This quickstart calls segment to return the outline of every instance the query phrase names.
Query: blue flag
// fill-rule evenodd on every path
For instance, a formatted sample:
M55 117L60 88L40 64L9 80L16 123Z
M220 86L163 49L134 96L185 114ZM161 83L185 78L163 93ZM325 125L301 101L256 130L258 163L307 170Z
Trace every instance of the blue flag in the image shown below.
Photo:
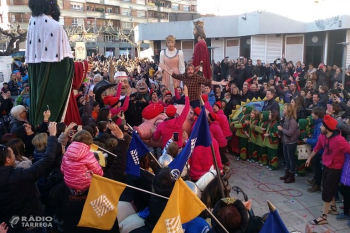
M143 157L145 154L149 152L148 148L147 147L143 142L135 131L133 131L132 137L127 154L126 174L134 175L139 177L140 175L140 166L139 159Z
M198 118L192 131L189 139L185 147L184 148L169 165L169 168L174 169L178 169L181 173L193 151L196 146L202 146L207 147L211 145L212 143L210 131L206 113L205 108L203 105L201 108L201 112Z
M279 215L278 211L276 210L270 212L262 228L259 233L289 233L289 232Z

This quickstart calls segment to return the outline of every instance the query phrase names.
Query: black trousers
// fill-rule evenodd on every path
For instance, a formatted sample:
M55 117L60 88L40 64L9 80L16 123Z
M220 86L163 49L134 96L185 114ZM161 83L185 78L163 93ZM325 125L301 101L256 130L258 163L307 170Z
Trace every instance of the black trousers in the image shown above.
M223 147L219 147L220 154L222 165L224 165L228 162L229 162L228 158L226 156L226 152L227 146Z
M339 190L342 195L344 199L344 214L350 216L350 186L341 185L339 188Z
M321 187L322 175L322 163L321 165L322 158L322 154L316 154L312 159L313 170L314 174L315 184Z

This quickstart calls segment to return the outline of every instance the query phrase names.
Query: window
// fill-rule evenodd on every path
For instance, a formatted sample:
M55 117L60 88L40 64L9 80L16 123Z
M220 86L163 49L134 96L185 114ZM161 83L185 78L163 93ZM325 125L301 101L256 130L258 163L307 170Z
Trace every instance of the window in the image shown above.
M83 10L83 5L71 3L71 10Z
M188 6L184 5L183 8L184 11L190 11L190 6Z
M287 37L286 44L302 44L303 42L303 36L296 36L292 37Z
M90 6L88 4L86 7L87 12L88 11L90 11Z
M12 14L11 17L11 21L12 23L16 22L16 18L15 15Z
M172 9L175 10L179 10L179 4L172 4Z
M182 41L182 49L193 49L193 41Z
M133 25L132 22L122 22L122 28L125 29L131 29Z
M114 35L105 35L104 37L104 41L107 42L113 42L118 41L118 36Z
M108 13L113 13L112 10L112 8L107 8L106 11Z
M78 25L78 18L72 18L72 25Z
M120 0L123 2L131 2L131 0Z

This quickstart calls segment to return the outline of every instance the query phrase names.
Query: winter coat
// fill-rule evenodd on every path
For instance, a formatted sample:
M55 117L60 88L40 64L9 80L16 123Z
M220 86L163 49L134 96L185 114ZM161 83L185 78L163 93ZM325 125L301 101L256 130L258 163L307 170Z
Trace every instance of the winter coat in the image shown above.
M162 137L162 148L164 148L169 139L172 138L174 132L178 132L179 139L177 143L180 149L183 145L182 138L182 131L183 133L182 127L184 123L189 112L190 105L189 102L189 97L185 97L185 107L182 112L180 116L172 119L168 119L164 121L158 125L156 130L153 135L153 138L157 140L161 137Z
M264 102L264 105L262 111L270 111L277 110L275 111L280 112L280 107L278 103L275 99L270 99L272 100L268 100Z
M69 233L94 233L119 232L118 222L116 218L113 228L109 231L107 231L89 228L77 227L77 225L80 219L88 193L89 192L85 192L84 194L76 196L72 194L67 186L63 183L60 195L62 195L61 199L63 202L59 207L63 208L63 213L64 231L62 232ZM120 182L125 182L124 177L124 172L126 168L126 158L128 147L130 140L124 140L118 140L118 144L114 149L113 147L112 153L117 154L119 157L113 157L112 155L112 160L110 162L111 165L104 172L103 177L114 180Z
M221 129L223 133L226 138L232 136L232 131L231 131L229 123L227 118L223 111L223 110L220 109L217 113L216 113L218 117L218 121Z
M212 122L211 122L209 127L210 131L213 136L217 141L219 145L219 147L223 147L227 146L227 141L225 136L222 130L221 129L218 121L214 121Z
M14 118L13 118L10 123L9 125L9 129L10 133L14 133L27 122L23 121L20 121Z
M87 173L91 171L94 174L102 176L103 172L101 167L91 151L90 153L90 146L80 142L72 142L68 148L66 152L63 157L61 168L61 170L64 175L64 180L67 186L74 189L78 190L82 190L86 189L90 187L91 179Z
M350 186L350 154L346 153L348 154L345 154L345 160L342 171L341 180L340 179L341 184L348 186Z
M0 166L0 222L5 222L10 227L9 221L12 216L20 216L29 218L29 216L43 216L42 207L37 194L37 189L35 184L39 178L47 172L54 161L57 147L57 138L52 136L48 137L48 143L44 158L27 169L15 168L12 166ZM15 226L14 224L15 230L23 230L21 222L20 220Z
M190 176L192 180L197 180L206 173L207 173L212 165L214 165L211 148L210 146L208 147L198 146L194 148L191 158L189 159L190 171ZM213 144L215 155L219 169L222 170L223 166L222 165L218 143L213 136L212 137L211 135Z
M284 118L283 125L283 129L281 130L283 143L286 144L292 144L297 142L300 133L299 131L298 124L294 118L292 117L290 118Z
M312 150L317 153L318 153L319 150L323 148L324 150L322 157L323 164L328 168L333 169L342 169L345 161L345 153L350 153L350 146L348 142L341 136L340 131L339 129L336 129L333 133L331 137L328 138L323 134L320 135L317 143L314 149Z
M21 161L15 160L15 168L24 168L22 169L30 168L32 165L32 161L27 158L23 156L22 158L24 159Z
M312 137L307 139L306 144L307 144L311 145L312 149L316 146L318 139L321 133L321 129L320 128L322 124L322 119L315 119L317 120L313 120L314 127L310 127L310 130L314 131L310 133L312 133ZM317 153L322 154L323 154L323 149L322 149Z

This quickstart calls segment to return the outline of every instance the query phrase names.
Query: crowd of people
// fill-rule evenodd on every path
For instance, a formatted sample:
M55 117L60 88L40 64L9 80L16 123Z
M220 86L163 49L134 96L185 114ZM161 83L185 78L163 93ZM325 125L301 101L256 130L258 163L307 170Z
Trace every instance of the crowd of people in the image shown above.
M1 160L1 220L8 224L12 215L46 215L54 217L54 229L63 232L87 232L77 226L91 182L85 173L90 172L115 180L135 184L125 175L126 155L131 138L129 126L139 126L143 120L142 110L151 105L161 105L167 117L153 133L154 140L162 139L162 154L154 150L156 157L165 166L184 148L189 135L181 129L187 117L195 124L201 108L192 105L193 100L201 98L205 105L211 135L219 169L225 174L225 168L231 166L228 157L234 155L240 160L258 163L272 171L284 167L285 175L279 178L286 184L296 182L295 176L304 176L313 171L312 179L307 180L311 186L309 192L322 192L324 210L320 217L312 221L313 224L327 224L327 214L337 214L337 220L350 220L349 214L350 180L349 174L350 156L350 146L347 141L350 134L350 97L345 87L339 82L337 69L321 64L317 70L309 63L309 71L299 62L295 68L292 62L275 64L263 69L259 59L254 67L250 59L238 59L236 72L223 72L214 67L214 78L217 82L200 77L193 66L187 65L185 74L181 76L173 73L165 66L146 59L130 59L124 56L106 59L99 55L87 58L94 64L90 73L91 82L82 84L75 97L83 125L50 122L50 110L43 112L44 120L39 126L32 126L28 117L29 90L24 73L18 70L13 71L10 82L2 88L1 103L1 137L3 150L0 150ZM152 157L146 156L140 162L142 170L141 180L145 179L150 184L147 188L168 197L174 182L156 164ZM136 193L122 195L122 200L134 201L139 212L148 206L151 212L145 219L145 226L134 232L147 232L152 230L166 204L162 200L161 205L151 196L139 201ZM194 183L208 172L214 163L210 148L196 147L188 164L188 176ZM182 81L184 86L175 86L173 94L162 82L162 75L165 71ZM297 145L311 145L313 152L307 160L298 160ZM92 143L118 155L101 157L89 151ZM109 85L111 65L116 83L100 92L94 88ZM340 201L338 191L343 195L343 213L339 213L335 201ZM176 113L175 105L186 105L181 114ZM26 228L19 225L9 232L20 232ZM257 101L263 101L262 110L253 104ZM41 197L36 202L32 199L38 191ZM161 177L158 185L153 178L154 174ZM178 139L174 139L174 132L179 132ZM240 106L250 100L252 104ZM288 78L284 77L283 72L288 72ZM274 76L268 73L275 69ZM223 215L221 221L228 220ZM114 230L119 228L115 223ZM194 83L189 80L198 80Z

